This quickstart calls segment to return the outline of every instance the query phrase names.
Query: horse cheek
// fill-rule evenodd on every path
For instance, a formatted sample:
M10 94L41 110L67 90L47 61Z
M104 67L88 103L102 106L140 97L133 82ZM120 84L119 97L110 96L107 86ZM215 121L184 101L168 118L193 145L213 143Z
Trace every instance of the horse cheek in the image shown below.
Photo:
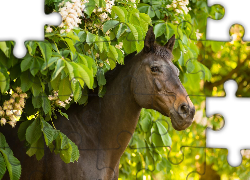
M162 91L162 86L158 79L155 79L155 84L157 88L158 91Z

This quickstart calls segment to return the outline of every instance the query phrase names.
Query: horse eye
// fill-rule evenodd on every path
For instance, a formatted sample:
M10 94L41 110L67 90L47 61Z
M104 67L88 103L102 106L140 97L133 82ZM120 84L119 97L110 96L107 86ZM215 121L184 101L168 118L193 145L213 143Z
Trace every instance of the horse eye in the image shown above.
M160 72L160 71L159 67L153 66L152 68L151 66L151 71L154 72Z

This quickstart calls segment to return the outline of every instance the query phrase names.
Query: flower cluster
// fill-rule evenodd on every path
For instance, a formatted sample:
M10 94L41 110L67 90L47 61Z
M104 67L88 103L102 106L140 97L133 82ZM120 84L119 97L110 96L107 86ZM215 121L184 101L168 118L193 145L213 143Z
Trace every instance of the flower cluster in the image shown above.
M105 7L106 12L110 13L111 15L111 9L114 4L114 0L105 0L106 4L106 9Z
M245 158L250 159L250 150L241 150L241 152L242 156L247 157Z
M200 33L199 34L199 29L197 29L195 33L196 33L196 37L198 41L202 36L204 34Z
M6 125L4 124L8 123L13 127L15 127L17 121L20 117L25 106L25 98L27 98L27 94L26 93L22 93L22 91L20 87L17 87L15 93L12 89L11 92L11 98L3 103L3 106L0 106L0 118L1 116L0 124L2 125Z
M72 2L71 4L69 1L65 3L63 2L59 4L59 13L60 13L62 17L62 21L61 25L58 26L63 29L60 30L60 33L69 32L75 27L78 27L78 23L79 25L81 23L80 16L83 16L83 13L82 13L85 7L85 3L89 1L85 1L81 2L80 0L71 0Z
M59 26L59 28L61 28L60 32L61 34L67 32L67 33L71 31L74 27L78 27L79 25L77 24L81 24L81 20L80 17L85 15L82 13L85 7L85 3L89 1L87 0L82 1L80 0L71 0L71 2L63 2L59 4L59 12L62 17L62 22ZM53 30L49 25L46 29L46 32L49 33L53 31Z
M188 14L189 10L191 10L190 6L188 9L187 5L189 4L189 0L173 0L171 5L167 5L166 8L170 10L172 10L176 12L176 15L181 14Z
M126 0L126 1L128 4L127 3L128 7L132 7L137 8L136 0Z
M73 95L72 93L69 98L67 100L63 101L59 100L58 93L58 91L53 91L53 95L49 95L48 98L51 102L52 100L52 102L51 106L54 107L60 107L58 108L62 107L66 107L66 105L70 103L72 99Z
M99 15L99 17L102 23L103 22L106 20L109 20L108 14L104 12L103 13Z
M123 43L124 42L119 42L119 44L115 45L115 47L121 50L123 54L125 54L123 50L122 51Z
M115 45L116 48L121 49L123 46L123 42L119 42L119 44Z

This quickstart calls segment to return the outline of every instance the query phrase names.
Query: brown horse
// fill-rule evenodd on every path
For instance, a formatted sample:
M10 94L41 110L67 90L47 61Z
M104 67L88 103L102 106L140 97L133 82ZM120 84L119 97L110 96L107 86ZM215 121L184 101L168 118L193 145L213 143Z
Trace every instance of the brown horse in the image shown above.
M194 107L178 77L179 72L172 62L172 52L175 41L175 35L170 39L165 46L155 45L155 37L152 26L147 33L144 44L144 49L135 56L135 53L128 55L125 59L125 65L117 67L113 72L109 73L107 77L106 94L103 98L95 97L91 97L87 106L75 105L66 111L70 119L60 116L54 121L55 127L68 136L78 147L80 151L80 158L77 162L66 164L61 160L59 156L52 153L47 149L45 149L45 156L38 162L35 157L29 157L25 153L24 145L18 141L17 134L17 127L13 129L5 127L0 129L13 151L15 156L20 160L22 168L21 180L33 179L38 180L42 179L75 180L103 180L118 179L120 158L125 150L135 130L139 117L142 108L154 109L171 118L173 127L177 130L183 130L191 125L195 111ZM6 173L4 179L8 179L8 173Z

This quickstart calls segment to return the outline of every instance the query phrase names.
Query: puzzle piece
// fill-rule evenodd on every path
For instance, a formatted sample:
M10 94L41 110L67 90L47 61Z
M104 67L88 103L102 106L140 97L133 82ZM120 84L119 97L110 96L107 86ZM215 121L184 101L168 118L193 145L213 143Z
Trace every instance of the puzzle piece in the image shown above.
M143 157L147 167L141 166L141 170L137 172L135 176L131 177L131 179L140 178L144 178L144 170L148 174L154 174L154 169L164 169L163 171L170 168L165 169L166 161L168 161L168 165L173 163L176 171L172 173L168 171L171 175L171 179L180 179L193 178L192 174L187 173L186 169L184 168L182 172L178 171L181 167L190 167L190 164L192 164L192 170L187 170L190 172L197 169L200 175L203 168L198 168L194 162L198 158L197 153L193 157L189 159L184 157L186 156L190 157L192 155L186 155L188 154L186 149L193 149L195 148L185 146L194 145L195 140L201 150L205 142L203 136L204 131L204 127L201 128L201 134L202 135L198 134L198 140L197 136L193 137L188 137L192 131L197 131L197 125L189 128L187 132L183 132L178 134L171 132L174 137L179 136L178 140L177 138L173 139L177 151L184 148L183 152L179 153L179 158L178 156L174 159L171 153L173 153L173 149L167 149L168 153L168 157L165 156L164 163L155 164L155 156L157 155L156 151L163 147L146 147L145 144L141 143L144 139L135 139L136 142L138 140L136 149L145 148L145 150L151 149L155 149L150 162L149 156ZM114 155L116 150L118 150L123 147L120 142L127 138L126 136L131 136L134 131L119 131L115 133L115 137L111 137L110 141L114 139L116 140L111 146L107 146L99 148L100 142L92 149L88 149L88 146L84 146L83 139L87 136L81 131L73 131L62 127L59 122L57 128L66 130L65 133L69 138L74 140L78 147L81 153L81 158L85 155L90 151L96 152L97 158L94 158L90 156L83 160L86 162L95 162L95 165L91 164L92 168L98 170L98 173L102 171L102 172L106 173L110 170L110 174L116 174L118 167L117 165L115 170L115 168L108 165L105 161L106 157L105 154L108 150ZM93 118L92 121L87 121L83 118L88 115L85 112L80 119L87 126L89 131L96 131L98 135L99 140L105 137L105 133L99 133L101 128L108 129L113 123L109 123L104 125L103 126L97 118ZM144 96L155 95L155 93L144 93L147 91L143 89L139 92L137 87L140 82L133 76L129 75L125 75L122 81L127 81L130 77L135 83L135 89L134 93L140 96ZM105 95L105 97L114 99L118 98L128 92L128 86L122 84L122 86L118 87L120 93L111 93L108 91ZM151 139L161 139L165 140L169 133L169 129L174 130L170 128L166 131L156 132L157 131L148 132ZM200 69L193 69L192 66L194 60L191 59L186 62L186 67L189 68L188 71L191 76L197 74L206 74ZM166 74L166 79L162 82L166 84L170 83L170 79L174 77L173 75L175 72L173 66L163 66L163 68L168 69L165 71L172 73ZM91 111L92 114L96 115L100 114L104 106L99 100L99 103L96 103L96 108ZM200 96L204 97L205 93L202 92L201 94L190 94L182 99L188 105L186 106L190 107L189 101L189 97ZM189 113L184 112L186 111L180 112L180 107L173 107L173 112L180 116L185 116ZM46 160L46 170L42 169L33 171L39 173L46 173L47 170L54 167L49 165ZM172 93L174 95L163 95L167 98L173 97L173 104L178 103L176 99L179 97ZM163 10L163 8L156 9L151 7L147 9L151 12L157 13L159 10ZM82 96L89 96L97 97L97 93L91 93L89 94L85 92ZM152 82L157 85L158 90L161 88L155 77ZM150 119L151 123L157 124L159 120ZM133 149L133 138L128 148ZM91 42L96 44L99 42L106 42L102 40L99 40ZM69 96L69 93L63 93L58 96ZM169 125L167 127L171 127L171 122L169 120L165 122ZM204 155L200 152L200 156L203 162L204 160ZM64 164L62 161L58 162L58 166L63 166ZM124 173L131 167L132 169L132 164L129 164ZM101 178L97 174L92 177L96 179ZM34 81L32 85L39 84L39 81ZM97 75L101 76L103 72L98 71ZM75 48L78 50L82 47L75 45ZM152 106L156 106L156 104L151 102L150 105ZM79 177L73 177L74 175L68 178L75 179ZM124 115L126 115L126 109L121 109L124 111ZM32 71L36 71L37 67L30 70ZM143 162L139 162L138 165L139 166L143 164ZM75 77L76 80L82 80L78 77ZM179 38L180 34L176 40L184 40ZM127 41L131 40L127 35ZM48 98L44 96L41 96L43 99ZM204 125L201 119L199 122ZM33 180L36 177L34 172ZM73 61L75 62L77 57L75 57ZM153 63L153 67L158 64ZM124 122L120 118L120 123ZM61 121L69 121L64 119ZM156 141L155 144L160 145ZM196 152L195 150L191 150L192 152ZM189 162L184 164L186 160ZM124 103L122 101L119 105ZM110 106L107 103L106 106ZM114 176L110 177L114 179ZM201 63L202 60L199 59ZM115 62L117 60L112 60ZM117 107L117 112L119 109ZM118 126L114 128L115 130ZM82 161L83 159L78 160ZM164 119L162 122L166 120ZM137 156L134 158L138 158ZM51 161L51 159L47 159Z
M248 1L242 0L241 0L236 3L235 1L231 0L208 0L208 5L211 6L215 4L220 4L224 6L225 10L225 15L221 20L217 21L210 19L207 20L207 39L209 40L224 41L230 41L229 34L229 29L230 29L232 25L236 24L236 23L241 25L244 26L245 30L244 41L249 41L250 39L250 34L248 30L250 29L250 25L247 23L248 21L246 13L248 10L247 6L242 5L249 2Z
M247 170L249 162L249 150L241 150L241 154L243 155L243 160L241 165L237 167L233 167L229 165L227 159L228 151L227 149L207 148L206 149L206 163L202 165L204 168L204 165L206 169L205 173L200 176L200 180L211 180L209 179L219 180L225 178L225 179L229 177L235 179L248 179L249 177L249 171Z
M14 0L9 1L1 1L0 15L2 24L4 24L4 28L1 28L0 32L1 38L0 36L1 41L6 41L13 40L16 42L13 53L16 57L20 58L24 57L26 53L26 49L23 43L28 40L33 40L44 41L44 26L47 22L47 24L55 25L59 25L62 17L57 14L59 13L54 13L50 15L45 15L44 10L44 0L35 1L29 0L22 1ZM13 16L13 13L17 14L17 16ZM11 7L11 12L10 10L8 7Z
M134 152L132 157L126 157L131 160L129 162L131 169L135 168L133 165L137 158L141 159L142 164L139 164L135 167L140 170L134 175L138 180L148 175L155 174L158 172L160 172L159 174L154 176L155 178L179 180L184 180L189 179L196 178L205 173L204 167L199 166L199 163L204 162L206 158L205 148L198 148L188 147L182 148L183 154L183 159L179 164L174 164L168 160L169 148L155 147L153 152L147 152L143 157L138 153L134 154ZM124 167L121 171L121 179L125 173L129 170ZM160 158L156 151L162 152ZM144 148L146 152L150 148ZM128 154L124 154L123 156L128 156ZM126 164L126 162L122 162L122 164Z
M208 97L206 101L207 105L206 112L208 116L209 116L215 113L222 113L225 118L225 125L221 130L217 132L213 132L208 128L207 135L207 147L213 147L228 148L229 152L228 161L231 166L240 166L242 159L240 153L240 149L249 149L250 147L247 143L247 139L243 140L243 138L248 136L248 127L246 119L247 115L242 113L247 112L247 108L249 103L247 98L236 98L235 93L237 89L237 83L233 80L225 82L224 87L226 91L226 98L216 98ZM235 107L241 107L242 112L240 113L241 117L239 117L239 114L235 113ZM231 132L236 129L241 129L241 131L238 131L237 136ZM237 123L232 123L236 120L237 118ZM242 138L240 142L238 138ZM246 124L243 127L242 124Z

